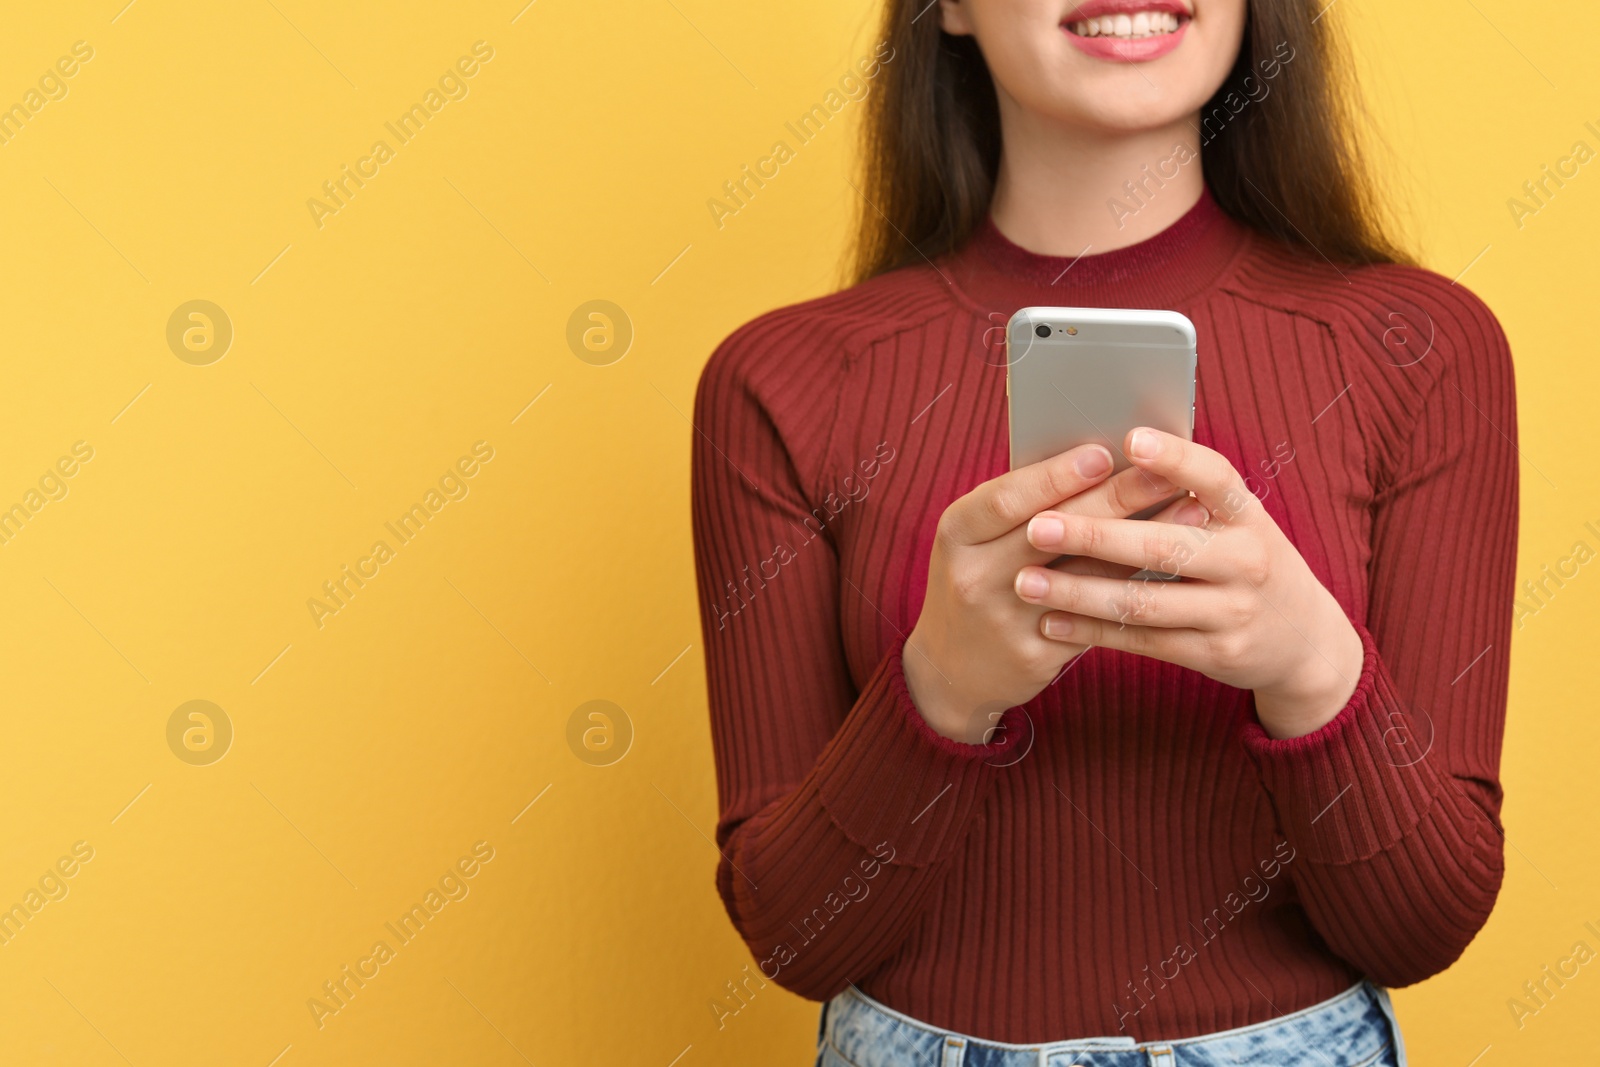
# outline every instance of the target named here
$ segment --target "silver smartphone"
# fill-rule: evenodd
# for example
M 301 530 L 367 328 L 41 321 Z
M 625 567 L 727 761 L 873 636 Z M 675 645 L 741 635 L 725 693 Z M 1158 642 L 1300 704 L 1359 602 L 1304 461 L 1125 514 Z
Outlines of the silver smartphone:
M 1127 433 L 1136 426 L 1149 426 L 1192 440 L 1195 399 L 1196 331 L 1188 317 L 1176 312 L 1159 310 L 1026 307 L 1014 313 L 1007 325 L 1007 383 L 1011 469 L 1031 464 L 1089 442 L 1105 444 L 1114 458 L 1114 473 L 1132 465 L 1122 449 Z M 1167 505 L 1165 501 L 1133 517 L 1145 519 Z

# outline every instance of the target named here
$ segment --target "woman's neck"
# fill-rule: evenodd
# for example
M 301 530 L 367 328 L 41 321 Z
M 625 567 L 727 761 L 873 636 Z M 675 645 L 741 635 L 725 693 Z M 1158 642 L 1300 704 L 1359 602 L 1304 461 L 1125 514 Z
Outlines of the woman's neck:
M 1187 117 L 1160 129 L 1107 135 L 1064 128 L 1007 101 L 1002 103 L 1003 148 L 990 215 L 1001 233 L 1026 250 L 1064 257 L 1104 252 L 1141 242 L 1163 231 L 1197 203 L 1205 186 L 1194 123 Z

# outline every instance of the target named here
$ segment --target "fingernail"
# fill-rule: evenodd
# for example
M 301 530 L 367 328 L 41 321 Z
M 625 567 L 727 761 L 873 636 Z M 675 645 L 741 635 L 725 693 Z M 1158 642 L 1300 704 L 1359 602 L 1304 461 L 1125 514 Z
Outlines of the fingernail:
M 1181 507 L 1174 515 L 1174 523 L 1192 526 L 1203 526 L 1207 521 L 1209 517 L 1207 510 L 1197 502 L 1191 501 Z
M 1030 520 L 1028 527 L 1028 538 L 1035 547 L 1052 547 L 1059 544 L 1064 539 L 1065 527 L 1060 520 L 1050 516 L 1040 515 Z
M 1133 432 L 1129 441 L 1129 451 L 1134 457 L 1142 459 L 1152 459 L 1160 452 L 1160 441 L 1154 432 L 1144 429 L 1138 429 Z
M 1052 616 L 1045 617 L 1044 626 L 1044 632 L 1047 637 L 1054 638 L 1061 638 L 1070 637 L 1073 630 L 1073 624 L 1070 619 L 1063 616 Z
M 1019 574 L 1017 582 L 1017 590 L 1020 595 L 1026 598 L 1035 599 L 1042 597 L 1049 590 L 1049 583 L 1044 576 L 1034 571 L 1024 571 Z
M 1113 465 L 1109 452 L 1101 448 L 1095 447 L 1081 454 L 1076 458 L 1074 464 L 1075 468 L 1080 475 L 1087 478 L 1099 477 L 1109 471 Z

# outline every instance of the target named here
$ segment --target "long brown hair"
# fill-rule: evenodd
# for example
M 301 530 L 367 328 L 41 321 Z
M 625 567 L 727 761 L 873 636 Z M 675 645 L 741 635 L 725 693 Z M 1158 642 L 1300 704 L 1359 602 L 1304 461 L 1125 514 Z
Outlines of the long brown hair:
M 1250 0 L 1240 54 L 1226 81 L 1201 111 L 1204 178 L 1220 207 L 1242 223 L 1312 254 L 1342 263 L 1413 262 L 1395 240 L 1372 177 L 1361 165 L 1355 122 L 1360 113 L 1346 50 L 1319 0 Z M 895 50 L 869 100 L 862 131 L 860 210 L 848 280 L 855 282 L 959 248 L 982 222 L 989 208 L 1002 149 L 998 107 L 992 78 L 973 37 L 944 34 L 928 0 L 886 0 L 880 34 Z M 1269 91 L 1259 96 L 1264 69 L 1274 72 Z

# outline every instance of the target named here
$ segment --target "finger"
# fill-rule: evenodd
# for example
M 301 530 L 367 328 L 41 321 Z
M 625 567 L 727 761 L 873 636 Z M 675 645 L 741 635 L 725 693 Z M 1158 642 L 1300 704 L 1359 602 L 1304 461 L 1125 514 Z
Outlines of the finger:
M 1110 452 L 1103 445 L 1091 444 L 1078 447 L 1045 460 L 1008 472 L 980 485 L 953 503 L 945 512 L 940 523 L 940 534 L 956 543 L 970 545 L 994 540 L 1021 525 L 1038 512 L 1074 496 L 1105 478 L 1113 468 Z
M 1081 556 L 1066 556 L 1041 564 L 1046 568 L 1062 573 L 1121 579 L 1129 577 L 1136 572 L 1136 568 Z
M 1149 521 L 1197 527 L 1205 527 L 1210 517 L 1209 511 L 1190 493 L 1185 492 L 1152 517 Z
M 1050 609 L 1127 625 L 1202 629 L 1221 616 L 1220 590 L 1207 584 L 1164 581 L 1157 579 L 1120 579 L 1088 575 L 1066 574 L 1044 567 L 1022 567 L 1014 584 L 1018 596 L 1027 603 Z
M 1026 557 L 1019 557 L 1019 563 L 1032 563 L 1045 566 L 1063 574 L 1093 574 L 1100 577 L 1126 577 L 1138 572 L 1138 568 L 1120 563 L 1111 563 L 1086 555 L 1056 555 L 1028 544 Z M 1210 515 L 1191 494 L 1186 493 L 1150 517 L 1151 523 L 1173 523 L 1180 526 L 1205 526 L 1206 520 Z M 1025 525 L 1015 535 L 1027 538 L 1027 529 Z M 1078 496 L 1080 500 L 1095 490 L 1091 490 Z
M 1037 549 L 1068 555 L 1082 555 L 1139 568 L 1213 581 L 1225 578 L 1236 569 L 1227 540 L 1227 531 L 1140 520 L 1091 518 L 1045 511 L 1030 521 L 1027 530 L 1029 542 Z
M 1067 500 L 1054 502 L 1048 507 L 1070 513 L 1102 517 L 1122 518 L 1136 514 L 1171 497 L 1180 490 L 1164 477 L 1147 472 L 1137 467 L 1130 467 Z
M 1205 636 L 1196 631 L 1178 628 L 1171 629 L 1119 624 L 1098 619 L 1052 611 L 1041 618 L 1041 633 L 1049 639 L 1068 644 L 1094 646 L 1116 649 L 1192 668 L 1199 661 L 1204 649 Z
M 1178 486 L 1190 490 L 1220 520 L 1242 513 L 1258 502 L 1232 464 L 1220 453 L 1180 437 L 1147 427 L 1140 427 L 1130 431 L 1124 444 L 1127 455 L 1136 467 L 1161 475 Z
M 1088 558 L 1080 556 L 1064 556 L 1052 549 L 1035 545 L 1035 541 L 1047 546 L 1060 537 L 1060 532 L 1050 533 L 1049 526 L 1057 512 L 1042 512 L 1026 527 L 1020 528 L 1008 537 L 1017 536 L 1021 542 L 1020 550 L 1016 558 L 1018 563 L 1055 566 L 1059 563 Z M 1206 526 L 1210 513 L 1189 494 L 1185 493 L 1149 520 L 1151 521 L 1199 527 Z M 1123 577 L 1137 569 L 1098 560 L 1099 568 L 1081 572 L 1092 573 L 1110 577 Z M 1079 500 L 1098 492 L 1098 487 L 1080 495 Z M 1083 512 L 1068 512 L 1061 508 L 1061 513 L 1084 514 Z M 1142 504 L 1132 510 L 1144 510 Z

